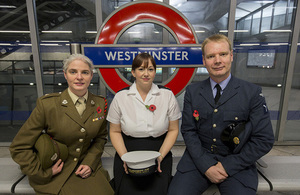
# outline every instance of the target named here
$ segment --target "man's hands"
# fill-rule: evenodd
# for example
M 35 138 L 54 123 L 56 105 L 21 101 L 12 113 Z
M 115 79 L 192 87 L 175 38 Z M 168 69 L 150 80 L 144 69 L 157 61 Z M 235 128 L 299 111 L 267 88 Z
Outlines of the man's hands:
M 219 162 L 215 165 L 210 167 L 205 173 L 206 177 L 213 183 L 220 183 L 224 181 L 228 176 L 228 173 L 227 175 L 226 171 L 221 163 L 222 162 Z

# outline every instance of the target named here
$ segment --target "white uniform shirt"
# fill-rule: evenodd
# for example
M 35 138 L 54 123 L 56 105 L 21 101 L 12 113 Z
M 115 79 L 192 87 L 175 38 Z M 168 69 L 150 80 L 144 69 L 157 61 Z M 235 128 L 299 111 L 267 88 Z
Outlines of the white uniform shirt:
M 118 92 L 115 96 L 110 106 L 107 118 L 108 121 L 115 124 L 121 124 L 121 129 L 124 134 L 129 136 L 136 137 L 158 137 L 162 135 L 168 131 L 169 121 L 174 121 L 180 119 L 181 115 L 180 108 L 176 99 L 172 91 L 168 89 L 160 88 L 153 83 L 144 103 L 141 97 L 137 90 L 135 82 L 129 88 Z M 146 105 L 156 105 L 156 110 L 153 112 L 146 108 Z

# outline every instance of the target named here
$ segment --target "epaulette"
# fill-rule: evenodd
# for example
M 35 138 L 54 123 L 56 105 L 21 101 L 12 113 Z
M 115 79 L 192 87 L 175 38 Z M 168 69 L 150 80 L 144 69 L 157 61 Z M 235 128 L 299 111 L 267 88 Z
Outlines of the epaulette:
M 40 98 L 43 99 L 44 99 L 52 97 L 57 97 L 61 95 L 61 92 L 59 92 L 55 93 L 45 94 L 45 95 Z
M 166 89 L 171 91 L 171 89 L 162 85 L 158 85 L 158 88 L 161 89 Z
M 98 95 L 92 94 L 99 97 L 104 99 L 106 98 L 102 95 Z
M 104 114 L 106 114 L 107 111 L 107 99 L 104 96 L 101 95 L 95 95 L 96 96 L 100 97 L 100 98 L 103 98 L 105 102 L 105 107 L 104 107 Z M 94 95 L 94 94 L 93 94 Z

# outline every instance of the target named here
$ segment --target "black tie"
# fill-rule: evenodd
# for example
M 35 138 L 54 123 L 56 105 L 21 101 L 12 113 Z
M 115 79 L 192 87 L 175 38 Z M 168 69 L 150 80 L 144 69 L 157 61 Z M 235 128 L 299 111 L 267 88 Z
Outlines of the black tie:
M 217 103 L 221 95 L 221 88 L 219 84 L 216 84 L 215 87 L 217 90 L 217 91 L 214 101 L 215 99 L 215 103 Z

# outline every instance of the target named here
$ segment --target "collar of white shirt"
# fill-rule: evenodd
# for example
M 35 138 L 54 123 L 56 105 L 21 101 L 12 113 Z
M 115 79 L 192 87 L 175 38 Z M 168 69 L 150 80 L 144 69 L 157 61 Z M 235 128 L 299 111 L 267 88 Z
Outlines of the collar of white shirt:
M 136 85 L 135 81 L 130 87 L 127 93 L 129 95 L 134 95 L 138 93 L 136 86 Z M 151 88 L 149 92 L 149 93 L 153 95 L 158 94 L 159 94 L 159 89 L 157 85 L 153 83 L 152 84 Z

